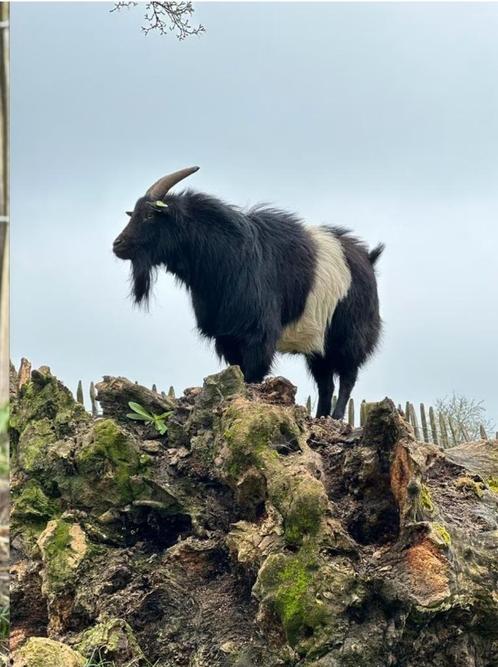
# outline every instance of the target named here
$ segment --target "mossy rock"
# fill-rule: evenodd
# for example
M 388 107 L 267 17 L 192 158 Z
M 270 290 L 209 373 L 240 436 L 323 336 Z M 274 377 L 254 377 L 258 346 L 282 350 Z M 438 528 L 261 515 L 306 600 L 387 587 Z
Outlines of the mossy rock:
M 23 524 L 43 526 L 59 512 L 59 506 L 57 501 L 47 496 L 39 484 L 36 480 L 29 480 L 22 488 L 19 495 L 14 494 L 12 501 L 12 505 L 11 522 L 18 524 Z
M 328 503 L 322 484 L 317 480 L 311 477 L 303 480 L 293 486 L 291 496 L 288 500 L 288 505 L 285 510 L 284 533 L 287 544 L 294 546 L 300 544 L 309 536 L 317 536 L 322 526 L 322 522 L 326 512 Z
M 248 479 L 253 483 L 258 482 L 259 496 L 264 489 L 268 500 L 283 517 L 286 541 L 292 546 L 299 546 L 307 536 L 315 536 L 319 533 L 328 510 L 328 500 L 322 483 L 311 474 L 309 468 L 313 468 L 314 454 L 305 443 L 299 418 L 294 407 L 271 406 L 249 402 L 242 399 L 234 401 L 224 414 L 221 425 L 222 441 L 220 454 L 223 475 L 236 492 L 239 500 L 241 487 Z M 241 509 L 249 508 L 250 503 L 246 502 Z M 252 518 L 250 510 L 244 518 Z M 245 493 L 244 497 L 250 498 L 250 494 Z
M 74 450 L 74 469 L 70 475 L 63 467 L 56 479 L 60 490 L 73 506 L 94 510 L 100 514 L 110 508 L 122 508 L 140 496 L 144 485 L 137 476 L 143 471 L 145 466 L 141 461 L 138 448 L 127 433 L 111 419 L 98 420 L 85 436 L 80 446 Z
M 12 461 L 27 473 L 34 474 L 44 469 L 49 445 L 74 433 L 80 424 L 88 422 L 91 418 L 82 405 L 76 402 L 70 391 L 45 369 L 39 371 L 33 371 L 31 380 L 22 387 L 17 398 L 13 400 L 10 424 L 14 446 Z
M 271 606 L 280 619 L 288 641 L 291 646 L 296 645 L 300 639 L 310 636 L 318 626 L 327 623 L 327 610 L 323 603 L 316 600 L 313 588 L 313 582 L 319 569 L 318 561 L 313 553 L 301 551 L 297 554 L 288 556 L 281 554 L 269 556 L 260 572 L 255 589 L 256 594 L 267 604 Z
M 85 667 L 86 661 L 82 655 L 64 644 L 47 638 L 37 637 L 32 637 L 24 644 L 22 648 L 15 652 L 12 658 L 12 667 Z
M 144 655 L 129 624 L 125 620 L 113 618 L 98 624 L 83 633 L 82 637 L 77 647 L 79 652 L 89 659 L 96 653 L 104 659 L 110 661 L 114 661 L 117 665 L 132 664 L 138 664 L 145 659 Z
M 45 529 L 38 539 L 37 543 L 41 553 L 44 565 L 43 580 L 43 589 L 46 594 L 55 594 L 70 587 L 75 580 L 78 568 L 88 554 L 90 546 L 84 531 L 79 524 L 70 522 L 63 519 L 49 521 Z
M 45 369 L 42 373 L 41 368 L 40 371 L 33 371 L 31 380 L 22 387 L 15 403 L 15 409 L 10 425 L 19 432 L 23 431 L 28 424 L 46 419 L 55 427 L 57 438 L 64 437 L 73 431 L 75 424 L 91 420 L 90 416 L 81 404 L 77 403 L 69 390 Z

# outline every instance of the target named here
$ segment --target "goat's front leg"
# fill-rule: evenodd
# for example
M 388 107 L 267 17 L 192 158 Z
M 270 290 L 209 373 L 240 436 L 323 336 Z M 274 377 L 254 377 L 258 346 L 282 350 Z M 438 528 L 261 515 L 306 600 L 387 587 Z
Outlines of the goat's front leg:
M 247 344 L 242 347 L 242 364 L 241 366 L 244 376 L 246 383 L 260 383 L 270 371 L 275 353 L 276 349 L 276 343 L 272 343 L 268 341 L 261 341 L 257 342 L 252 342 Z

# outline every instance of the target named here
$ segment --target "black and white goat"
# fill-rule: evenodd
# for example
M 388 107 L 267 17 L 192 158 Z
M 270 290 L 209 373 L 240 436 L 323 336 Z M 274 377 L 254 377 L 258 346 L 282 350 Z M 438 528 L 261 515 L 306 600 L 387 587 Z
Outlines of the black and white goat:
M 131 261 L 133 294 L 136 303 L 147 302 L 156 269 L 162 266 L 184 283 L 190 292 L 198 328 L 202 335 L 214 340 L 217 353 L 230 364 L 240 366 L 248 383 L 261 382 L 270 369 L 276 352 L 304 354 L 319 391 L 317 416 L 330 415 L 335 375 L 341 378 L 338 399 L 332 417 L 342 419 L 360 367 L 374 350 L 378 341 L 381 327 L 374 264 L 384 249 L 381 244 L 369 252 L 365 245 L 342 228 L 304 226 L 294 214 L 262 206 L 244 212 L 213 197 L 192 191 L 170 194 L 169 190 L 177 183 L 198 170 L 194 167 L 176 172 L 160 179 L 137 202 L 127 225 L 113 243 L 115 256 Z

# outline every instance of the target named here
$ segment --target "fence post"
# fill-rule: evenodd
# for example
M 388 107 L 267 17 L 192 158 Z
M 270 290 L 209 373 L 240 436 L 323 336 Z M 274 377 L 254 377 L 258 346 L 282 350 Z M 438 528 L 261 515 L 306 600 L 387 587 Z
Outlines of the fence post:
M 157 388 L 156 384 L 153 384 L 152 387 L 152 391 L 153 393 L 157 393 Z
M 421 403 L 420 406 L 420 412 L 422 428 L 423 436 L 425 443 L 429 442 L 429 437 L 428 426 L 426 416 L 425 407 L 423 403 Z
M 415 435 L 417 438 L 420 437 L 420 431 L 416 414 L 413 404 L 410 403 L 410 415 Z
M 312 405 L 311 401 L 311 397 L 309 394 L 306 401 L 306 410 L 308 415 L 311 416 Z
M 448 433 L 445 418 L 443 412 L 438 413 L 440 429 L 441 445 L 443 448 L 447 448 L 449 445 Z
M 436 422 L 435 413 L 435 412 L 432 406 L 431 406 L 429 410 L 429 415 L 432 433 L 433 441 L 434 444 L 439 445 L 439 441 Z
M 95 387 L 93 381 L 90 384 L 90 388 L 89 392 L 91 405 L 91 411 L 93 416 L 97 416 L 98 412 L 96 400 L 96 394 Z
M 479 428 L 480 435 L 481 439 L 486 440 L 488 440 L 488 437 L 485 429 L 483 425 L 481 424 Z
M 350 426 L 354 428 L 355 417 L 354 410 L 354 402 L 353 398 L 350 398 L 348 405 L 348 422 Z
M 363 399 L 360 406 L 360 425 L 362 428 L 365 424 L 366 418 L 366 403 L 365 399 Z
M 411 418 L 410 411 L 410 403 L 408 400 L 405 405 L 405 419 L 409 424 L 410 422 L 410 416 Z
M 453 421 L 451 416 L 449 414 L 448 416 L 448 421 L 453 441 L 453 444 L 456 446 L 458 443 L 456 434 Z
M 175 397 L 175 391 L 173 386 L 170 386 L 168 392 L 168 397 L 174 399 Z
M 84 399 L 82 382 L 83 381 L 79 380 L 76 393 L 76 399 L 80 404 L 84 405 Z

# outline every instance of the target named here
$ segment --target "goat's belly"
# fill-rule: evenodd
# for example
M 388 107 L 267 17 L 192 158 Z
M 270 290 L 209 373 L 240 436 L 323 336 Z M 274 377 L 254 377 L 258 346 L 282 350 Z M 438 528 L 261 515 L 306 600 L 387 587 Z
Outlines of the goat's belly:
M 277 350 L 282 353 L 297 353 L 310 354 L 314 353 L 323 354 L 326 329 L 321 322 L 314 319 L 303 316 L 297 321 L 285 327 L 277 345 Z
M 307 230 L 316 248 L 317 253 L 314 282 L 313 286 L 307 298 L 304 310 L 301 317 L 284 328 L 277 345 L 277 350 L 282 353 L 325 354 L 325 338 L 327 330 L 338 302 L 346 296 L 351 283 L 351 274 L 344 255 L 341 243 L 334 235 L 325 229 L 318 227 L 311 227 Z

